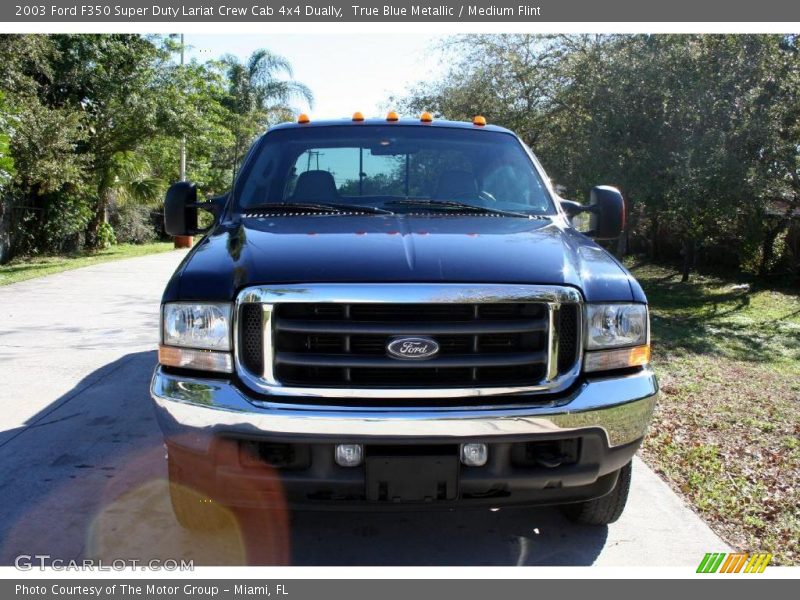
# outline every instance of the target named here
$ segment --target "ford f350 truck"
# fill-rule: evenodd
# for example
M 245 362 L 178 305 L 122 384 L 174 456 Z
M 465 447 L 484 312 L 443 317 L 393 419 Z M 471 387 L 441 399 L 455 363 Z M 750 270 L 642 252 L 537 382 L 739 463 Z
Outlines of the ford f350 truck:
M 171 186 L 165 201 L 165 227 L 171 235 L 205 234 L 176 270 L 162 297 L 160 357 L 150 388 L 167 448 L 172 504 L 184 527 L 207 527 L 210 507 L 417 508 L 559 504 L 575 522 L 601 525 L 616 521 L 624 508 L 630 483 L 632 458 L 644 437 L 659 390 L 650 367 L 649 317 L 645 294 L 630 273 L 593 239 L 615 239 L 624 227 L 624 200 L 616 188 L 593 187 L 587 205 L 559 198 L 534 154 L 516 135 L 477 116 L 472 123 L 435 120 L 426 112 L 418 119 L 365 119 L 357 112 L 351 120 L 312 122 L 305 116 L 270 129 L 253 144 L 228 195 L 199 202 L 196 186 L 185 181 Z M 199 229 L 198 210 L 213 214 L 212 226 Z M 587 231 L 580 233 L 572 223 L 581 212 Z

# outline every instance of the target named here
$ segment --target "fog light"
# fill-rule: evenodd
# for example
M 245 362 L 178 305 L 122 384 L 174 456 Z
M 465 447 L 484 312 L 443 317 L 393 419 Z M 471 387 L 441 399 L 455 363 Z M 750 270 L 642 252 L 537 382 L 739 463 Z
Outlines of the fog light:
M 470 443 L 461 445 L 461 462 L 467 466 L 475 466 L 477 467 L 485 465 L 488 459 L 488 448 L 487 444 L 481 443 Z
M 363 457 L 363 446 L 359 444 L 338 444 L 335 449 L 335 462 L 342 467 L 355 467 L 361 464 Z

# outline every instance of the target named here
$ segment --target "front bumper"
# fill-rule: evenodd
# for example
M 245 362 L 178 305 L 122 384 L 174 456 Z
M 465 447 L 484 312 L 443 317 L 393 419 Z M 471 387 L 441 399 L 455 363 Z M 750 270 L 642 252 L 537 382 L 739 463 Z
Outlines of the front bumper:
M 226 380 L 200 379 L 169 373 L 159 367 L 153 376 L 151 392 L 170 455 L 170 476 L 221 503 L 238 506 L 293 505 L 352 507 L 375 505 L 364 500 L 365 468 L 343 468 L 332 462 L 335 443 L 362 443 L 367 449 L 409 445 L 449 448 L 474 440 L 490 444 L 490 461 L 482 468 L 459 466 L 459 506 L 466 500 L 472 505 L 531 504 L 572 502 L 600 496 L 613 489 L 617 470 L 631 459 L 643 438 L 657 398 L 658 388 L 654 374 L 648 369 L 620 376 L 588 378 L 568 395 L 548 401 L 532 395 L 530 403 L 485 407 L 412 409 L 309 407 L 248 398 L 236 385 Z M 517 444 L 580 439 L 580 457 L 575 463 L 554 468 L 520 468 L 510 459 Z M 301 445 L 310 458 L 309 466 L 296 471 L 242 463 L 241 446 L 255 442 L 282 442 Z M 435 502 L 444 507 L 454 502 Z
M 531 403 L 484 407 L 412 409 L 313 407 L 283 403 L 288 399 L 280 397 L 279 402 L 260 401 L 248 397 L 234 384 L 225 380 L 199 379 L 167 373 L 159 366 L 152 379 L 151 394 L 156 404 L 159 423 L 166 438 L 180 440 L 182 445 L 203 453 L 215 435 L 242 435 L 284 439 L 297 437 L 342 443 L 367 440 L 426 439 L 461 441 L 530 436 L 540 434 L 571 433 L 584 429 L 601 429 L 608 447 L 624 446 L 643 437 L 655 405 L 658 389 L 655 375 L 648 369 L 622 376 L 588 378 L 569 395 L 548 402 L 531 395 Z

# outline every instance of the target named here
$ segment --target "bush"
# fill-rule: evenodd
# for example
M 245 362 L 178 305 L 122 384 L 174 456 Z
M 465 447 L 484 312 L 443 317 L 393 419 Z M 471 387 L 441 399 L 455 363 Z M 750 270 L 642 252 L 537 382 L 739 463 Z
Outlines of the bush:
M 157 240 L 158 234 L 153 225 L 151 214 L 151 209 L 145 206 L 128 204 L 123 206 L 117 205 L 113 206 L 110 211 L 110 221 L 118 243 L 143 244 Z
M 63 192 L 30 198 L 22 194 L 9 200 L 10 217 L 7 223 L 10 242 L 8 257 L 19 255 L 28 256 L 56 254 L 67 254 L 81 250 L 83 246 L 85 229 L 91 217 L 90 205 L 82 194 Z
M 113 227 L 108 223 L 101 223 L 98 229 L 98 247 L 104 249 L 110 248 L 112 246 L 117 244 L 117 241 Z

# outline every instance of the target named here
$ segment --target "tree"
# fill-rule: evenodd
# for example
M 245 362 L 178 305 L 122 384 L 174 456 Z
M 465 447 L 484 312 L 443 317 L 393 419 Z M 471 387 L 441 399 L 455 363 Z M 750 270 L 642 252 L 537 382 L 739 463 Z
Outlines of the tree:
M 138 150 L 157 135 L 169 114 L 169 95 L 163 94 L 159 84 L 158 72 L 169 57 L 150 41 L 137 35 L 64 35 L 52 36 L 57 51 L 52 64 L 53 80 L 58 83 L 48 88 L 46 98 L 51 104 L 78 108 L 82 111 L 87 133 L 86 139 L 79 150 L 87 157 L 94 197 L 93 215 L 87 229 L 87 244 L 91 249 L 103 245 L 100 233 L 107 219 L 107 210 L 117 184 L 115 177 L 121 156 Z
M 787 36 L 770 36 L 765 39 L 758 38 L 768 48 L 749 59 L 756 60 L 763 74 L 761 86 L 754 90 L 748 118 L 740 124 L 741 136 L 749 154 L 757 159 L 748 163 L 747 184 L 752 193 L 750 209 L 747 214 L 748 222 L 760 224 L 755 236 L 760 244 L 758 275 L 767 275 L 775 258 L 775 244 L 781 234 L 787 230 L 793 216 L 800 212 L 800 97 L 797 92 L 800 87 L 800 35 Z
M 194 60 L 184 65 L 169 63 L 163 65 L 159 75 L 159 88 L 166 99 L 165 104 L 166 117 L 158 135 L 146 144 L 140 152 L 148 161 L 155 177 L 167 182 L 173 182 L 179 179 L 179 151 L 181 139 L 186 139 L 187 159 L 187 177 L 206 193 L 220 193 L 231 186 L 231 173 L 229 159 L 235 141 L 230 126 L 235 117 L 225 105 L 228 98 L 228 83 L 224 74 L 213 64 L 204 64 Z M 166 52 L 174 52 L 172 40 L 166 39 L 165 46 Z
M 13 119 L 13 127 L 8 131 L 10 154 L 14 164 L 14 175 L 3 191 L 6 217 L 1 224 L 5 259 L 14 253 L 39 251 L 45 249 L 60 250 L 84 229 L 88 212 L 86 204 L 81 198 L 85 177 L 85 162 L 76 147 L 86 137 L 82 113 L 76 107 L 48 104 L 45 95 L 55 83 L 50 65 L 57 51 L 51 37 L 30 35 L 0 35 L 0 79 L 6 100 L 5 120 Z M 49 222 L 50 215 L 58 215 L 57 221 Z
M 106 222 L 108 206 L 126 207 L 126 213 L 146 214 L 132 206 L 156 203 L 168 183 L 178 179 L 180 139 L 185 138 L 188 152 L 187 175 L 207 193 L 221 193 L 230 187 L 234 168 L 249 142 L 269 123 L 289 118 L 290 101 L 312 99 L 308 88 L 291 80 L 291 67 L 285 58 L 260 50 L 244 63 L 228 56 L 224 61 L 178 65 L 174 59 L 175 43 L 168 37 L 128 35 L 0 35 L 0 189 L 4 195 L 0 212 L 0 258 L 7 260 L 9 244 L 16 253 L 57 252 L 104 245 L 114 234 Z
M 312 105 L 313 101 L 313 94 L 307 86 L 291 79 L 294 75 L 288 59 L 264 49 L 256 50 L 245 62 L 232 55 L 225 56 L 219 64 L 226 76 L 228 83 L 228 96 L 223 104 L 233 116 L 231 127 L 234 139 L 233 153 L 230 158 L 231 170 L 235 174 L 244 153 L 255 136 L 271 123 L 289 120 L 293 111 L 291 103 L 300 100 Z M 290 79 L 281 79 L 283 75 Z

